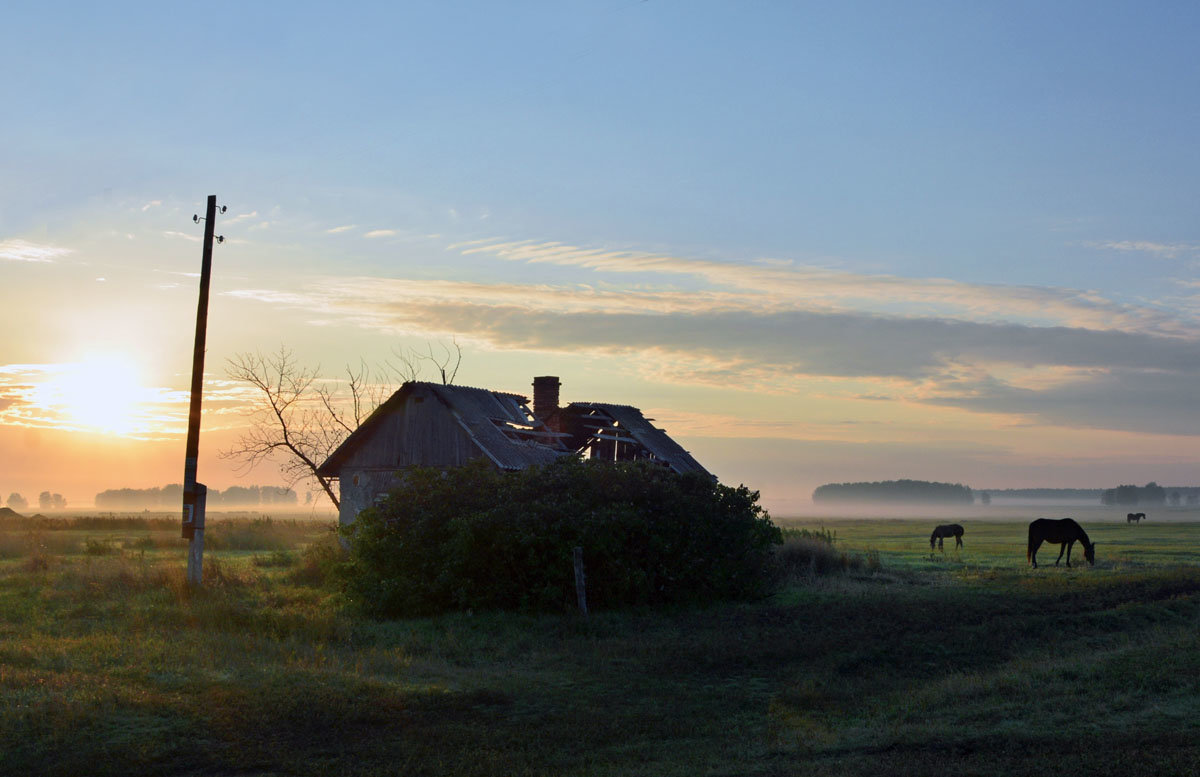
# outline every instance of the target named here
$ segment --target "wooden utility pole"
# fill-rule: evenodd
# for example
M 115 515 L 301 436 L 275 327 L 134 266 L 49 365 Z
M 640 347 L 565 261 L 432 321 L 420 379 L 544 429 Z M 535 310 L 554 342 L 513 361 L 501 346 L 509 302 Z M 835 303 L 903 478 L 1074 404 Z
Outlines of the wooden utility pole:
M 193 357 L 189 418 L 186 446 L 183 495 L 182 536 L 190 540 L 187 567 L 187 582 L 198 586 L 202 581 L 203 540 L 205 520 L 206 486 L 196 481 L 207 318 L 215 219 L 217 211 L 215 194 L 207 198 L 200 282 Z M 198 216 L 193 216 L 195 222 L 201 221 Z M 223 236 L 216 239 L 223 243 Z

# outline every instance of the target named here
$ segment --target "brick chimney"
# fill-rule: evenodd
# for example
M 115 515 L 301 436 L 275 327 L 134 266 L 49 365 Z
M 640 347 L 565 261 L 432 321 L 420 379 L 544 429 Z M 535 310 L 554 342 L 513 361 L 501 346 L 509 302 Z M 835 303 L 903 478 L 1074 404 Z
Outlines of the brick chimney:
M 559 392 L 561 384 L 558 376 L 540 376 L 533 379 L 533 412 L 536 418 L 548 426 L 557 427 L 557 412 L 559 408 Z M 552 432 L 557 430 L 553 427 Z

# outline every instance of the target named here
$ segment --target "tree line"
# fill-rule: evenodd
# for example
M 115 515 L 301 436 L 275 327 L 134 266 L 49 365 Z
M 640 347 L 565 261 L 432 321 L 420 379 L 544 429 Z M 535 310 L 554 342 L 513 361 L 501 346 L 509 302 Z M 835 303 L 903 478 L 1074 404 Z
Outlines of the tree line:
M 813 502 L 858 501 L 885 502 L 972 504 L 975 498 L 970 487 L 958 484 L 903 479 L 890 481 L 825 484 L 815 489 L 812 496 Z
M 176 509 L 182 504 L 182 484 L 170 484 L 159 488 L 136 489 L 132 488 L 110 489 L 97 494 L 94 501 L 95 507 L 107 509 L 137 509 L 149 507 L 160 507 L 166 509 Z M 222 491 L 210 488 L 207 493 L 207 507 L 262 506 L 295 506 L 298 502 L 298 495 L 294 489 L 281 487 L 257 486 L 232 486 Z
M 1163 487 L 1152 481 L 1144 486 L 1123 485 L 1105 490 L 1101 497 L 1101 503 L 1110 506 L 1163 505 L 1179 506 L 1184 504 L 1194 506 L 1200 503 L 1200 487 Z
M 38 498 L 38 505 L 41 510 L 64 510 L 67 505 L 65 498 L 61 494 L 42 491 Z M 9 508 L 17 512 L 21 512 L 29 508 L 29 501 L 18 492 L 12 492 L 8 497 L 6 503 Z

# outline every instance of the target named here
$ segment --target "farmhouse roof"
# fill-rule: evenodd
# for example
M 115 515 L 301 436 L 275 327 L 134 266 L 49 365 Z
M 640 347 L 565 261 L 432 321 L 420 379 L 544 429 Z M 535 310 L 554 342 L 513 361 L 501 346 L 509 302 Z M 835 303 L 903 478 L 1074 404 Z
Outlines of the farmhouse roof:
M 710 475 L 704 467 L 662 429 L 653 426 L 652 419 L 647 419 L 639 409 L 628 405 L 591 402 L 573 402 L 566 408 L 592 421 L 587 425 L 596 427 L 592 434 L 603 433 L 607 430 L 624 431 L 654 456 L 675 471 L 681 473 L 693 472 L 704 475 Z
M 413 392 L 424 389 L 440 402 L 486 457 L 502 469 L 521 469 L 533 465 L 547 464 L 568 451 L 559 441 L 560 435 L 549 432 L 527 409 L 528 398 L 520 395 L 464 386 L 412 381 L 406 383 L 368 417 L 333 453 L 318 469 L 319 475 L 336 477 L 342 465 L 374 432 L 394 409 L 402 405 Z
M 471 387 L 425 382 L 407 382 L 361 424 L 317 470 L 322 476 L 337 477 L 345 464 L 384 427 L 386 419 L 401 408 L 411 395 L 432 396 L 447 412 L 453 423 L 460 427 L 482 455 L 501 469 L 516 470 L 549 463 L 560 456 L 574 453 L 624 460 L 629 457 L 652 460 L 679 473 L 696 473 L 711 477 L 710 473 L 662 429 L 656 427 L 638 408 L 627 405 L 595 402 L 574 402 L 560 408 L 557 403 L 557 377 L 536 378 L 535 389 L 549 390 L 540 409 L 536 396 L 532 412 L 526 396 Z

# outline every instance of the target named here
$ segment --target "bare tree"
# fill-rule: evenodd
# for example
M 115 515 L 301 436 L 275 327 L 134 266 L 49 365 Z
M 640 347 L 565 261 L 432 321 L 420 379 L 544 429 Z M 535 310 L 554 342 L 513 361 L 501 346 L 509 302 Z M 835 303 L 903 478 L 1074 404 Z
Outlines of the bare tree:
M 462 348 L 457 342 L 456 338 L 452 338 L 450 347 L 440 341 L 438 343 L 441 353 L 435 353 L 432 344 L 427 344 L 427 350 L 423 352 L 415 348 L 393 349 L 394 362 L 389 361 L 387 366 L 390 372 L 403 382 L 418 380 L 427 361 L 436 369 L 442 385 L 453 384 L 462 360 Z
M 372 384 L 370 369 L 361 361 L 357 370 L 347 366 L 344 387 L 333 386 L 319 379 L 317 370 L 299 364 L 289 349 L 282 347 L 277 353 L 267 356 L 257 353 L 242 353 L 228 360 L 226 370 L 229 377 L 252 388 L 256 395 L 249 428 L 230 449 L 219 452 L 222 458 L 242 460 L 246 472 L 267 459 L 278 459 L 281 472 L 290 485 L 305 479 L 314 479 L 336 508 L 340 501 L 329 478 L 318 473 L 318 468 L 346 438 L 390 393 L 387 386 Z
M 341 503 L 330 478 L 318 473 L 318 468 L 365 419 L 391 395 L 395 381 L 416 381 L 426 362 L 433 364 L 445 385 L 453 382 L 462 359 L 461 346 L 452 339 L 452 348 L 440 343 L 440 355 L 429 345 L 427 353 L 412 348 L 392 351 L 399 364 L 389 363 L 376 370 L 379 380 L 364 360 L 356 367 L 346 366 L 346 378 L 340 382 L 321 380 L 318 370 L 302 366 L 285 346 L 273 355 L 242 353 L 228 360 L 226 371 L 230 378 L 253 389 L 255 397 L 249 428 L 230 449 L 219 452 L 222 458 L 240 460 L 246 472 L 265 460 L 276 459 L 289 486 L 306 479 L 315 480 L 336 508 Z

